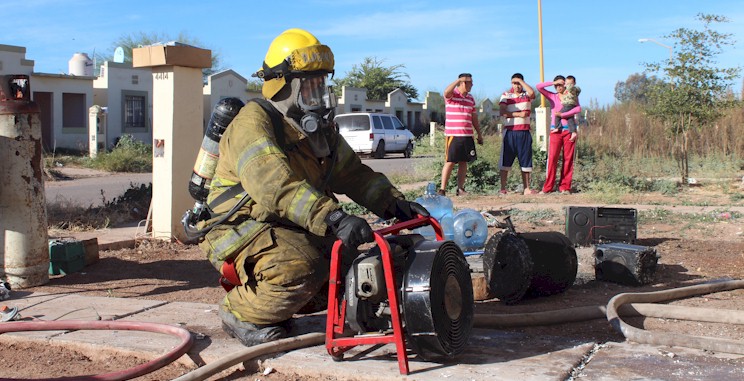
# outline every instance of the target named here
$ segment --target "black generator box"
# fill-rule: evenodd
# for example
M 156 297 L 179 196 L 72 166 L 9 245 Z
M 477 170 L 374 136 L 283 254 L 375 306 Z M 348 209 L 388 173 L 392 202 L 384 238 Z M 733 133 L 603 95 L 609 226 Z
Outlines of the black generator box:
M 637 237 L 637 209 L 627 208 L 593 207 L 579 206 L 568 206 L 566 210 L 566 235 L 575 246 L 588 246 L 599 243 L 612 242 L 634 243 Z
M 651 283 L 655 274 L 658 260 L 658 256 L 655 248 L 643 246 L 619 243 L 596 244 L 594 253 L 595 263 L 595 279 L 603 281 L 609 281 L 627 285 L 639 286 Z

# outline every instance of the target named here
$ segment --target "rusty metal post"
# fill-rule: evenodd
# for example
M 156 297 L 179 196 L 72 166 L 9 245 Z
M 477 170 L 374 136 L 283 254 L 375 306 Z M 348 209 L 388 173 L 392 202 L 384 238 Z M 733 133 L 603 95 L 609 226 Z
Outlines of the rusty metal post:
M 49 264 L 47 222 L 43 176 L 41 127 L 39 106 L 30 100 L 30 84 L 29 77 L 25 75 L 0 75 L 0 171 L 3 175 L 4 180 L 0 187 L 0 279 L 6 279 L 13 287 L 22 288 L 46 284 L 49 280 Z

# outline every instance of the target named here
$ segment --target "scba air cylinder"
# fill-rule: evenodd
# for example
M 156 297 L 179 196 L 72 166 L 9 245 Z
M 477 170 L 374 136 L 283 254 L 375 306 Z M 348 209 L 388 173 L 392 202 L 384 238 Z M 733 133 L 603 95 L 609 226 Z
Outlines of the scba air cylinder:
M 29 100 L 28 76 L 5 76 L 2 80 L 2 92 L 0 92 L 0 171 L 4 179 L 0 189 L 0 280 L 6 279 L 14 288 L 23 288 L 41 285 L 48 282 L 49 260 L 47 234 L 47 222 L 43 176 L 40 114 L 38 106 Z
M 222 135 L 232 120 L 245 104 L 238 98 L 226 98 L 219 101 L 214 108 L 207 127 L 206 133 L 203 139 L 189 184 L 189 191 L 191 196 L 198 202 L 205 202 L 209 193 L 211 182 L 215 172 L 218 158 L 219 158 L 219 145 Z

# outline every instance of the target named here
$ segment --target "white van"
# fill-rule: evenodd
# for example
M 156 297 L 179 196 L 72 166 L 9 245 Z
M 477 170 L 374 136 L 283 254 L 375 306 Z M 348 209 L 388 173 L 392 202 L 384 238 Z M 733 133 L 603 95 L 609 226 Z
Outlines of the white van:
M 383 158 L 386 153 L 403 153 L 404 157 L 411 157 L 414 146 L 414 135 L 402 123 L 396 116 L 382 113 L 352 113 L 337 115 L 334 119 L 338 126 L 340 133 L 345 139 L 355 152 L 362 154 L 374 154 L 374 158 Z

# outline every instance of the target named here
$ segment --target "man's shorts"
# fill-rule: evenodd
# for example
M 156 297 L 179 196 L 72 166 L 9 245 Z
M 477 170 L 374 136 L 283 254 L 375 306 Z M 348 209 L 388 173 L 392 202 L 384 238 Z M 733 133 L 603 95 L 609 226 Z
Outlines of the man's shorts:
M 522 172 L 531 172 L 533 167 L 532 156 L 532 136 L 529 130 L 514 131 L 505 129 L 503 133 L 503 140 L 499 166 L 500 170 L 510 170 L 514 162 L 515 158 L 518 159 Z
M 473 137 L 463 136 L 446 136 L 445 139 L 446 144 L 445 153 L 445 162 L 453 162 L 457 163 L 462 162 L 471 162 L 477 159 L 475 144 Z

